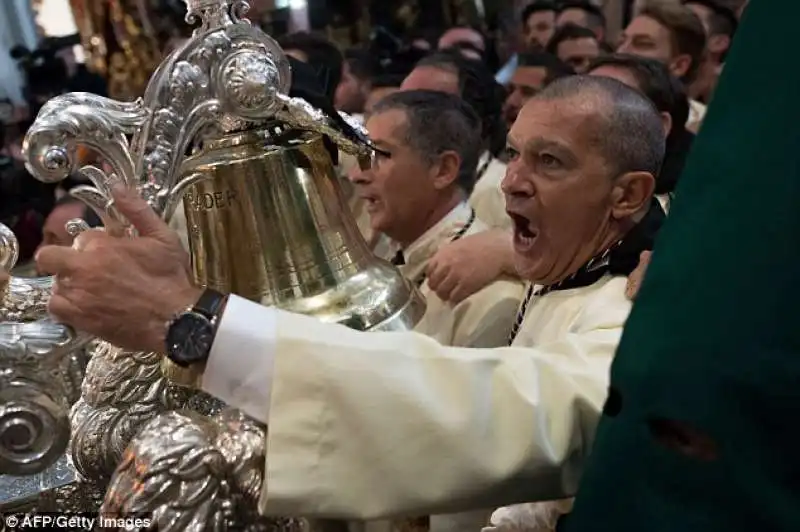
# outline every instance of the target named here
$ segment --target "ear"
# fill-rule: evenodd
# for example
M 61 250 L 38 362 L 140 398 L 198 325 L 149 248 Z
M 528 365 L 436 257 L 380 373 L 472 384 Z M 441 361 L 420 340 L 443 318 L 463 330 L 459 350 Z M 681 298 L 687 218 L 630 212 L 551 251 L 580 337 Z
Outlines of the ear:
M 669 66 L 671 73 L 676 77 L 680 79 L 683 78 L 690 69 L 692 62 L 692 58 L 687 54 L 683 54 L 677 56 L 670 61 Z
M 665 137 L 669 135 L 671 131 L 672 125 L 672 119 L 671 115 L 667 112 L 660 113 Z
M 456 182 L 461 164 L 461 158 L 455 151 L 446 151 L 440 154 L 436 164 L 431 167 L 432 179 L 433 186 L 437 190 L 441 190 L 450 186 Z
M 653 175 L 647 172 L 629 172 L 617 178 L 612 189 L 612 215 L 615 219 L 619 220 L 628 218 L 641 211 L 647 206 L 651 199 L 655 188 L 655 179 Z
M 719 55 L 725 52 L 730 47 L 731 41 L 730 37 L 726 35 L 715 35 L 710 37 L 708 41 L 707 48 L 710 53 L 715 55 Z

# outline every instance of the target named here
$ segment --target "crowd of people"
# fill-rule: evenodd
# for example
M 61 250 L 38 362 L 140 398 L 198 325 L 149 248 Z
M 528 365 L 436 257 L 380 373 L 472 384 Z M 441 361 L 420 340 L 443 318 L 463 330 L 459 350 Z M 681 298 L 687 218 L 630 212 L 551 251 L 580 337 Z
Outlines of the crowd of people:
M 688 153 L 713 96 L 745 4 L 706 0 L 640 2 L 618 39 L 612 44 L 603 11 L 592 2 L 536 0 L 521 10 L 519 48 L 496 72 L 490 66 L 491 43 L 478 29 L 450 27 L 435 39 L 412 36 L 389 47 L 341 50 L 320 35 L 296 32 L 278 40 L 292 59 L 310 65 L 335 109 L 359 117 L 376 149 L 370 169 L 340 155 L 339 171 L 358 225 L 375 254 L 393 262 L 427 299 L 427 311 L 413 333 L 361 333 L 224 294 L 214 341 L 199 362 L 205 365 L 204 390 L 270 426 L 262 512 L 335 515 L 367 520 L 368 530 L 515 531 L 593 530 L 583 522 L 567 518 L 599 420 L 620 410 L 624 394 L 610 385 L 610 367 L 657 234 L 667 216 Z M 150 246 L 148 260 L 132 260 L 143 246 L 97 233 L 71 247 L 46 246 L 38 256 L 39 270 L 67 278 L 51 302 L 51 312 L 63 321 L 131 349 L 159 351 L 172 358 L 181 346 L 165 345 L 164 327 L 208 292 L 193 286 L 182 264 L 183 251 L 173 232 L 133 196 L 120 194 L 116 204 Z M 677 454 L 694 455 L 705 450 L 706 439 L 675 422 L 650 427 L 654 439 Z M 71 237 L 53 236 L 44 244 L 71 244 Z M 121 271 L 95 282 L 99 269 Z M 125 291 L 132 285 L 144 287 L 134 295 Z

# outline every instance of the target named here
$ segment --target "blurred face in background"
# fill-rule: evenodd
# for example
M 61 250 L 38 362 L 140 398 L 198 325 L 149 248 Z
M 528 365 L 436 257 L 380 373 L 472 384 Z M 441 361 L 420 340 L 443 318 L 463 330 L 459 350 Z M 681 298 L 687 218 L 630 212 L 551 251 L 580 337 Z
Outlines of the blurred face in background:
M 524 35 L 525 33 L 525 44 L 530 47 L 545 48 L 547 44 L 554 34 L 556 26 L 556 11 L 544 10 L 532 13 L 525 22 Z
M 586 38 L 572 39 L 563 41 L 558 45 L 557 56 L 560 60 L 569 65 L 579 74 L 584 73 L 593 59 L 600 55 L 600 47 L 598 42 L 595 38 L 584 37 Z
M 543 88 L 544 88 L 548 73 L 546 67 L 531 66 L 520 66 L 516 70 L 508 86 L 508 95 L 503 106 L 503 113 L 505 121 L 509 128 L 513 125 L 524 105 Z
M 458 75 L 456 72 L 446 69 L 433 66 L 418 66 L 406 77 L 401 86 L 401 90 L 428 90 L 447 93 L 455 95 L 460 95 Z
M 721 63 L 724 55 L 730 48 L 731 42 L 730 36 L 720 33 L 714 33 L 711 23 L 714 13 L 708 6 L 694 2 L 687 2 L 685 5 L 699 18 L 703 25 L 707 38 L 706 48 L 709 55 L 709 59 L 713 59 L 716 63 Z
M 573 24 L 582 27 L 588 27 L 587 14 L 582 9 L 576 8 L 569 8 L 559 12 L 557 19 L 557 26 L 560 27 L 566 24 Z
M 617 52 L 655 59 L 668 64 L 672 56 L 671 35 L 669 29 L 650 17 L 644 16 L 636 16 L 624 31 Z
M 342 78 L 337 88 L 335 95 L 335 107 L 339 110 L 351 114 L 363 113 L 367 99 L 370 93 L 370 84 L 368 80 L 363 80 L 354 75 L 351 69 L 349 62 L 344 62 L 343 67 Z
M 677 54 L 672 45 L 672 34 L 668 28 L 649 16 L 639 15 L 633 19 L 623 33 L 621 41 L 617 49 L 618 53 L 628 54 L 657 60 L 667 65 L 674 76 L 678 78 L 684 77 L 691 67 L 692 61 L 691 57 L 686 54 Z
M 587 75 L 605 77 L 615 79 L 640 92 L 644 93 L 638 80 L 630 70 L 624 67 L 617 65 L 601 65 L 587 73 Z M 672 116 L 667 112 L 660 112 L 664 128 L 665 136 L 669 135 L 672 128 Z
M 73 219 L 80 218 L 84 216 L 85 209 L 83 204 L 78 202 L 70 202 L 56 206 L 51 212 L 46 219 L 43 228 L 43 236 L 42 245 L 72 246 L 74 238 L 67 232 L 66 227 L 67 222 Z

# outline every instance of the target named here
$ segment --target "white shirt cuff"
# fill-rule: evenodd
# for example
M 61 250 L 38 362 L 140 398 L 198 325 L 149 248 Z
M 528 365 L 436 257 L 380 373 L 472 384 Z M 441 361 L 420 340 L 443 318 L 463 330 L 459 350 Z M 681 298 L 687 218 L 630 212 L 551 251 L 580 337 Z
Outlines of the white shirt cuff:
M 263 423 L 268 422 L 276 346 L 277 320 L 275 309 L 251 302 L 243 298 L 231 295 L 221 319 L 208 359 L 202 381 L 202 390 Z

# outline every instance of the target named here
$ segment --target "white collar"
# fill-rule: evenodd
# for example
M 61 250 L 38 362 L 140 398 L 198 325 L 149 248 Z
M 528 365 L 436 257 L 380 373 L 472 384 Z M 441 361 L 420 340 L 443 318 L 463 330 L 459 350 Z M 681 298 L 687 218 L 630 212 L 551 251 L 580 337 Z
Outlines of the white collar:
M 405 263 L 401 269 L 406 277 L 410 279 L 415 278 L 425 270 L 430 259 L 442 245 L 448 242 L 461 231 L 468 222 L 472 213 L 471 207 L 465 202 L 461 202 L 446 215 L 411 244 L 402 250 Z M 400 246 L 395 243 L 395 250 L 401 250 Z

